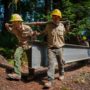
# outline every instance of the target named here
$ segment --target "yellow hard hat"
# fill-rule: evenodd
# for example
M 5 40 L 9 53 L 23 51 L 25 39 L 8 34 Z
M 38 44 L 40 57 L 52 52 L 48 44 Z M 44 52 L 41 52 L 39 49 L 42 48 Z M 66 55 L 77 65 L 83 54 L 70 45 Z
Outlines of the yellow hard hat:
M 60 17 L 61 19 L 62 17 L 62 15 L 60 10 L 58 9 L 54 9 L 51 14 L 51 16 L 56 15 Z
M 22 22 L 23 21 L 22 17 L 18 14 L 12 14 L 11 17 L 10 21 L 12 22 L 15 21 L 21 21 Z
M 85 40 L 88 38 L 85 36 L 83 36 L 82 39 Z

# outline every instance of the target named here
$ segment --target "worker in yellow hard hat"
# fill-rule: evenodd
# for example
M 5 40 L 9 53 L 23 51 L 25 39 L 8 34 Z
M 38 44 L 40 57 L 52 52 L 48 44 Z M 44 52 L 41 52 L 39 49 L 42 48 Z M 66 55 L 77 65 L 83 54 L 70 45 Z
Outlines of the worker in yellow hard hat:
M 38 32 L 35 34 L 40 35 L 46 35 L 47 37 L 48 51 L 48 56 L 49 64 L 47 74 L 48 78 L 48 82 L 46 84 L 45 82 L 45 87 L 52 87 L 53 80 L 56 78 L 54 76 L 55 72 L 55 68 L 56 64 L 55 63 L 55 58 L 58 64 L 59 71 L 59 75 L 58 79 L 61 80 L 65 79 L 64 78 L 64 66 L 63 55 L 63 51 L 62 49 L 65 44 L 64 39 L 65 28 L 63 23 L 61 22 L 62 14 L 60 10 L 58 9 L 54 9 L 51 13 L 52 20 L 47 23 L 45 30 L 44 30 L 40 33 Z
M 8 74 L 8 77 L 12 79 L 15 79 L 20 80 L 21 78 L 21 60 L 20 60 L 22 56 L 24 51 L 26 51 L 27 57 L 29 58 L 28 54 L 29 56 L 28 52 L 30 52 L 31 46 L 30 41 L 30 37 L 32 37 L 33 33 L 34 33 L 31 28 L 31 27 L 22 23 L 23 21 L 22 17 L 18 14 L 13 14 L 12 13 L 11 18 L 10 20 L 11 24 L 7 23 L 5 25 L 7 30 L 11 32 L 15 35 L 18 40 L 19 44 L 17 45 L 18 47 L 16 49 L 14 56 L 14 73 L 10 74 Z
M 58 24 L 60 21 L 62 17 L 61 11 L 58 9 L 56 9 L 52 11 L 51 14 L 51 18 L 52 16 L 53 23 Z

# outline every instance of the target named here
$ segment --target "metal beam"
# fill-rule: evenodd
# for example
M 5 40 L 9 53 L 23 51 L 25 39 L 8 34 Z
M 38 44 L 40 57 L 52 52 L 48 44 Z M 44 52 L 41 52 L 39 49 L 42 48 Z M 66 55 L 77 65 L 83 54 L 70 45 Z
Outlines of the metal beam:
M 66 44 L 63 49 L 64 50 L 63 55 L 64 59 L 63 57 L 65 63 L 68 63 L 78 61 L 89 59 L 90 59 L 90 48 L 86 46 L 76 45 L 70 44 Z M 40 43 L 36 43 L 32 45 L 32 49 L 31 56 L 32 57 L 31 60 L 31 66 L 33 67 L 30 67 L 36 69 L 42 67 L 47 67 L 48 65 L 47 49 L 47 46 L 44 44 Z M 56 61 L 55 62 L 56 64 Z

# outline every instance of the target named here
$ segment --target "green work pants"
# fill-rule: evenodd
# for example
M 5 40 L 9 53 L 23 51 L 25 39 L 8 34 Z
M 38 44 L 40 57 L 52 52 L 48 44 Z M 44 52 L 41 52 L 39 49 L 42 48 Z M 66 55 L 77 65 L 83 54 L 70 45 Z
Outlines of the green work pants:
M 21 61 L 23 53 L 24 52 L 26 52 L 27 57 L 28 61 L 28 69 L 30 72 L 31 63 L 30 65 L 31 54 L 30 56 L 31 50 L 31 48 L 25 50 L 21 47 L 18 47 L 15 52 L 14 57 L 14 72 L 20 76 L 21 76 Z

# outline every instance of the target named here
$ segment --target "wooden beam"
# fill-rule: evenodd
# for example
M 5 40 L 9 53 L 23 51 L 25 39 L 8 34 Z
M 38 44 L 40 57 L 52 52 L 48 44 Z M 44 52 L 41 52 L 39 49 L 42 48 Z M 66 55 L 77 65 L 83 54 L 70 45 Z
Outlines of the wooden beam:
M 24 24 L 31 25 L 43 25 L 47 23 L 48 22 L 29 22 L 31 23 L 27 22 L 24 22 Z

